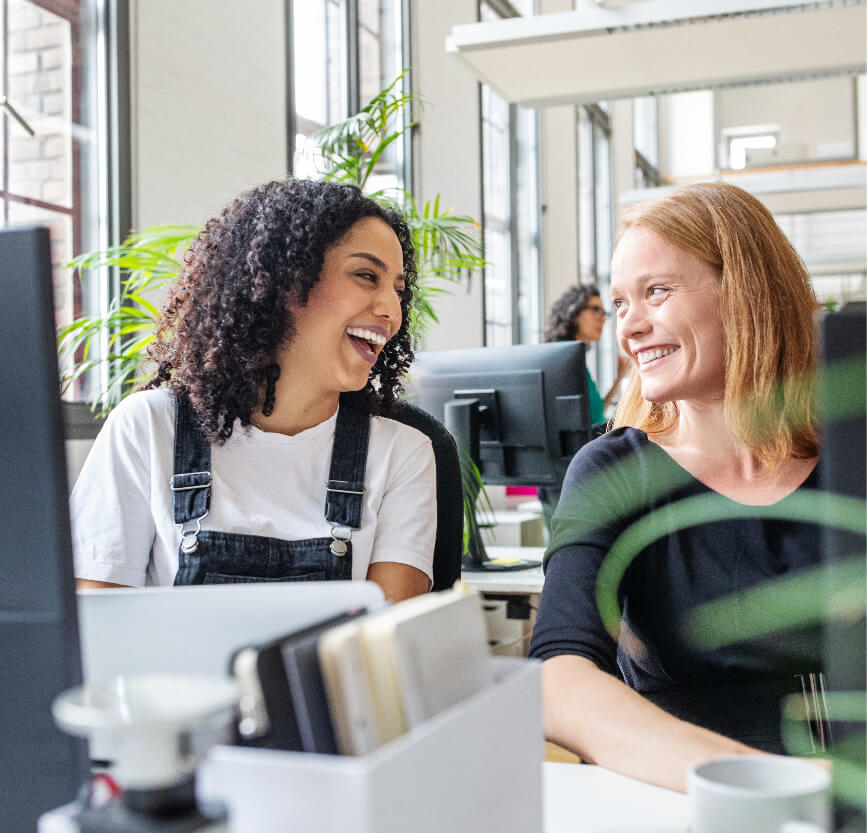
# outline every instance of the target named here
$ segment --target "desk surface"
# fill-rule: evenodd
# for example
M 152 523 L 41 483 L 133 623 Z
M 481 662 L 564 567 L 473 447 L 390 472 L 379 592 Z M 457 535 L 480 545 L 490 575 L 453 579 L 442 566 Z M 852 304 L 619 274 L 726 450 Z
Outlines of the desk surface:
M 463 571 L 461 577 L 462 583 L 472 589 L 482 592 L 522 594 L 537 594 L 541 592 L 544 581 L 541 565 L 527 569 L 489 572 L 475 572 Z M 499 547 L 491 546 L 486 548 L 489 558 L 518 558 L 541 561 L 545 551 L 545 547 Z
M 597 766 L 562 763 L 545 763 L 543 767 L 544 833 L 685 833 L 688 828 L 688 801 L 685 795 L 628 778 Z

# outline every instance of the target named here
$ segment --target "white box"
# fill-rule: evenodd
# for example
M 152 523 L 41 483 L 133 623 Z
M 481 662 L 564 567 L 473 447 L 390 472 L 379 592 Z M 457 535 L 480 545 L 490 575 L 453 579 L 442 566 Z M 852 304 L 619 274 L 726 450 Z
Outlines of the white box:
M 229 812 L 229 833 L 349 833 L 536 833 L 542 830 L 542 763 L 544 754 L 539 663 L 531 660 L 493 657 L 494 684 L 364 757 L 334 756 L 227 746 L 214 747 L 198 770 L 198 793 L 202 801 L 224 801 Z

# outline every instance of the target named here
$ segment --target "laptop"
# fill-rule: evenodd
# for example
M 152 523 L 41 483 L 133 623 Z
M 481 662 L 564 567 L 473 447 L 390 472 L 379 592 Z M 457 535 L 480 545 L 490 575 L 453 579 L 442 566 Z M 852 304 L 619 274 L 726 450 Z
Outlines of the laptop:
M 272 640 L 348 610 L 366 608 L 369 612 L 385 606 L 384 596 L 378 585 L 364 581 L 325 581 L 115 589 L 80 590 L 77 594 L 84 679 L 90 684 L 122 675 L 138 675 L 155 672 L 229 675 L 229 658 L 240 647 Z

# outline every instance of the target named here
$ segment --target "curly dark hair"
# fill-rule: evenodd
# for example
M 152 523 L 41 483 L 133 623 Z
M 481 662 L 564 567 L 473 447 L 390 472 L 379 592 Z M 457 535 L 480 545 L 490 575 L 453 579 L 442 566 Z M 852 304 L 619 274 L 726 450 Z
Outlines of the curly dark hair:
M 592 284 L 580 284 L 569 288 L 553 304 L 545 325 L 544 338 L 545 342 L 570 341 L 574 340 L 577 333 L 575 320 L 579 313 L 583 311 L 591 298 L 601 296 L 598 288 Z
M 231 436 L 236 418 L 246 428 L 261 399 L 278 347 L 293 336 L 294 322 L 291 307 L 304 306 L 320 276 L 326 252 L 339 242 L 356 222 L 367 217 L 379 217 L 393 229 L 402 247 L 406 291 L 401 294 L 402 323 L 397 333 L 385 345 L 372 369 L 366 387 L 347 396 L 371 413 L 388 412 L 402 393 L 401 378 L 414 358 L 408 329 L 409 311 L 414 301 L 417 276 L 414 250 L 410 230 L 400 212 L 365 197 L 355 185 L 289 179 L 270 182 L 241 195 L 207 223 L 184 256 L 185 266 L 170 290 L 148 352 L 158 368 L 145 389 L 167 384 L 174 395 L 187 395 L 201 430 L 211 442 L 222 444 Z

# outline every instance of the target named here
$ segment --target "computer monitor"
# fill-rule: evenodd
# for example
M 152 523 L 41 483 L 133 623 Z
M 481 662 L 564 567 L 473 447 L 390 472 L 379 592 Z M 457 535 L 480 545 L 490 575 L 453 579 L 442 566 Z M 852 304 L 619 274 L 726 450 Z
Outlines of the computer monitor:
M 82 682 L 68 509 L 68 497 L 55 336 L 49 234 L 44 227 L 0 231 L 0 388 L 5 399 L 0 418 L 0 577 L 0 722 L 3 748 L 0 760 L 0 826 L 5 833 L 34 833 L 39 815 L 74 798 L 87 770 L 84 744 L 55 728 L 51 711 L 52 700 L 62 691 Z
M 824 491 L 864 501 L 867 496 L 867 423 L 865 419 L 865 357 L 867 353 L 867 307 L 862 302 L 848 304 L 836 313 L 822 315 L 819 326 L 821 345 L 820 388 L 821 434 L 821 480 Z M 827 687 L 831 695 L 830 711 L 833 752 L 856 770 L 865 768 L 865 723 L 867 716 L 863 698 L 867 687 L 867 625 L 862 606 L 860 614 L 838 615 L 841 597 L 863 600 L 867 595 L 867 582 L 863 570 L 854 574 L 846 567 L 864 559 L 867 539 L 867 516 L 860 510 L 860 531 L 830 526 L 824 528 L 824 553 L 829 572 L 828 617 L 824 629 L 824 664 Z M 838 807 L 835 829 L 843 830 L 846 822 L 860 815 L 859 802 L 850 797 L 853 806 L 843 799 Z M 841 716 L 839 692 L 856 692 L 861 699 L 858 713 Z M 865 799 L 862 777 L 861 802 Z
M 483 482 L 492 485 L 543 486 L 559 490 L 571 457 L 591 436 L 591 428 L 584 343 L 576 341 L 502 347 L 418 352 L 411 370 L 410 399 L 444 423 L 476 463 Z M 481 537 L 471 528 L 470 552 L 463 569 L 501 569 L 527 566 L 527 562 L 505 565 L 487 561 Z M 465 478 L 467 498 L 474 501 L 472 482 Z

